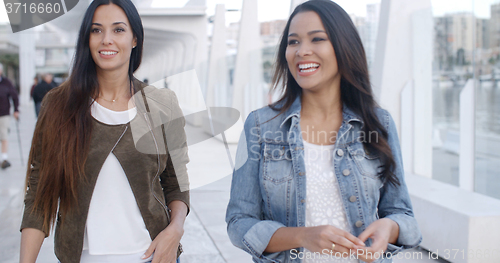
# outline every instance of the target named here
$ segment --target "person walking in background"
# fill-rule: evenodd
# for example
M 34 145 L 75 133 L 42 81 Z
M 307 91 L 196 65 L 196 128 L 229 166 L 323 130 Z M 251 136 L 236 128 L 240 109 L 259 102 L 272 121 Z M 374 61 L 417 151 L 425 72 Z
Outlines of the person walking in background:
M 42 81 L 34 87 L 32 94 L 32 97 L 35 104 L 35 108 L 36 116 L 38 117 L 40 110 L 41 103 L 44 97 L 52 88 L 56 87 L 55 81 L 54 83 L 53 80 L 53 75 L 49 73 L 47 73 L 42 75 Z
M 34 89 L 38 84 L 39 77 L 38 74 L 36 75 L 35 76 L 33 80 L 33 84 L 31 88 L 30 95 L 30 96 L 33 100 Z
M 18 94 L 16 90 L 12 84 L 7 78 L 3 76 L 3 66 L 0 62 L 0 136 L 1 146 L 0 167 L 4 169 L 12 165 L 10 163 L 8 160 L 8 133 L 10 122 L 10 100 L 12 100 L 14 107 L 14 111 L 13 115 L 18 121 L 19 117 L 19 103 Z
M 298 6 L 289 18 L 278 49 L 275 73 L 273 80 L 274 88 L 282 89 L 282 98 L 275 103 L 250 113 L 245 122 L 244 131 L 236 156 L 236 167 L 232 177 L 231 193 L 226 216 L 228 235 L 233 244 L 251 254 L 255 262 L 333 262 L 340 263 L 379 262 L 390 263 L 393 255 L 403 250 L 417 246 L 422 238 L 417 222 L 413 214 L 410 197 L 406 186 L 398 136 L 395 124 L 389 112 L 379 107 L 373 98 L 366 58 L 361 40 L 349 16 L 340 6 L 329 0 L 310 0 Z

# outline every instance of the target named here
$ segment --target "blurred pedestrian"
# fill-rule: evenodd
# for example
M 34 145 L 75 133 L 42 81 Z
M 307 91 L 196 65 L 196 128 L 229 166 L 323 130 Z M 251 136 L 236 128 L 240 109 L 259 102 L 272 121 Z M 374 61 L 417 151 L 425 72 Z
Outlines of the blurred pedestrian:
M 33 99 L 34 89 L 38 84 L 38 80 L 39 78 L 38 74 L 36 75 L 35 76 L 33 80 L 33 84 L 31 88 L 30 95 L 31 99 L 32 97 Z
M 19 112 L 18 107 L 19 105 L 18 94 L 11 82 L 7 78 L 2 76 L 3 72 L 3 66 L 0 62 L 0 136 L 1 146 L 0 167 L 4 169 L 12 165 L 10 163 L 8 160 L 8 131 L 10 120 L 10 100 L 12 100 L 14 105 L 14 113 L 13 115 L 18 121 L 19 117 Z
M 40 110 L 41 103 L 44 97 L 47 93 L 49 91 L 53 88 L 57 86 L 55 84 L 53 81 L 53 75 L 49 73 L 47 73 L 42 75 L 42 81 L 34 87 L 33 93 L 32 96 L 35 104 L 35 108 L 36 116 L 38 117 Z

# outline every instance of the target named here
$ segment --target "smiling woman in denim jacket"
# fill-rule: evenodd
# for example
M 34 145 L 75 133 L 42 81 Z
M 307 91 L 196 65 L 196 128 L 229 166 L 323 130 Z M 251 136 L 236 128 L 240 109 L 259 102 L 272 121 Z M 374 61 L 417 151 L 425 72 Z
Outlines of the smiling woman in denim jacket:
M 396 127 L 389 113 L 378 107 L 373 98 L 363 46 L 355 27 L 346 12 L 336 4 L 327 0 L 311 0 L 300 5 L 294 10 L 285 28 L 279 48 L 274 79 L 275 88 L 283 82 L 283 96 L 278 102 L 253 112 L 247 117 L 237 154 L 226 218 L 228 233 L 233 244 L 251 254 L 255 262 L 392 262 L 392 256 L 403 249 L 413 248 L 421 242 L 421 235 L 413 213 L 410 199 L 404 178 L 403 166 Z

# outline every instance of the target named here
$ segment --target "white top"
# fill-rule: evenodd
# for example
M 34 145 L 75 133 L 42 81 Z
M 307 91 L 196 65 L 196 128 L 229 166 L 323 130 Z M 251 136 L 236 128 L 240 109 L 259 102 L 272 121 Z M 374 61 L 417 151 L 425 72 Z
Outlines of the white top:
M 350 231 L 338 184 L 334 170 L 333 161 L 335 145 L 316 145 L 303 141 L 304 147 L 304 158 L 306 173 L 306 219 L 305 226 L 308 227 L 324 225 L 331 225 L 348 232 Z M 305 255 L 303 263 L 329 262 L 344 263 L 357 263 L 358 259 L 345 259 L 333 257 L 329 254 L 316 255 L 304 248 Z M 307 256 L 309 252 L 310 257 Z
M 81 259 L 81 263 L 113 262 L 128 263 L 148 262 L 152 258 L 144 260 L 140 259 L 151 243 L 151 239 L 140 212 L 133 193 L 123 168 L 114 154 L 110 152 L 99 173 L 90 204 L 84 237 L 84 245 Z M 91 115 L 100 122 L 111 125 L 125 124 L 134 118 L 137 113 L 136 108 L 118 112 L 107 109 L 94 101 L 91 108 Z

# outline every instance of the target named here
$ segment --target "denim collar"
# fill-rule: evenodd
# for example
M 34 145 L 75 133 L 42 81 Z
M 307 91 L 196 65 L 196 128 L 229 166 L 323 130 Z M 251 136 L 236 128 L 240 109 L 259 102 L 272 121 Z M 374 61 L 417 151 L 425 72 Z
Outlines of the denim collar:
M 280 125 L 280 129 L 290 118 L 294 117 L 300 120 L 301 104 L 301 98 L 302 97 L 298 96 L 297 97 L 292 104 L 288 110 L 284 112 L 284 116 L 286 116 L 282 123 Z M 361 117 L 354 113 L 351 109 L 344 105 L 343 106 L 343 123 L 359 122 L 363 127 L 364 123 Z

